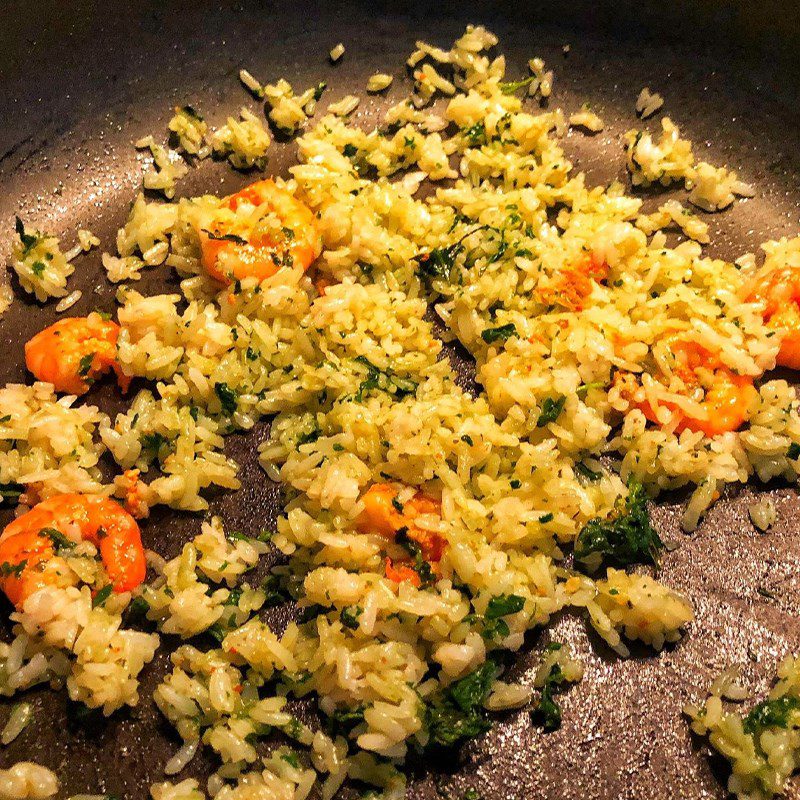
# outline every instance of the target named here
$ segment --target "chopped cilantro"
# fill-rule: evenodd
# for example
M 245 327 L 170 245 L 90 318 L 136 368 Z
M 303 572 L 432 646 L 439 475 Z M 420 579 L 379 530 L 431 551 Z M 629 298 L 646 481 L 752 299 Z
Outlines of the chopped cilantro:
M 238 395 L 236 391 L 232 389 L 225 382 L 217 382 L 214 387 L 215 392 L 221 404 L 222 411 L 229 416 L 233 414 L 237 410 Z
M 464 248 L 460 241 L 446 247 L 436 248 L 427 252 L 419 254 L 413 258 L 418 264 L 418 273 L 421 278 L 429 280 L 441 280 L 450 283 L 456 259 Z
M 473 125 L 463 129 L 461 132 L 470 147 L 479 147 L 487 143 L 485 124 L 481 119 Z
M 483 703 L 488 695 L 496 675 L 496 666 L 493 661 L 488 661 L 473 672 L 452 684 L 428 702 L 425 709 L 425 725 L 429 734 L 431 744 L 447 747 L 452 746 L 465 739 L 474 738 L 489 729 L 490 724 L 482 707 Z
M 107 585 L 98 590 L 92 600 L 92 607 L 95 608 L 103 606 L 110 596 L 113 589 L 111 584 L 107 584 Z
M 529 86 L 536 78 L 536 76 L 531 76 L 518 81 L 506 82 L 502 82 L 498 84 L 500 89 L 503 94 L 508 95 L 513 94 L 520 89 Z
M 140 438 L 141 449 L 154 457 L 158 457 L 161 447 L 168 442 L 167 438 L 162 434 L 158 432 L 150 432 L 152 433 L 142 434 Z
M 27 559 L 25 559 L 16 564 L 13 564 L 7 561 L 0 563 L 0 575 L 3 577 L 7 577 L 12 576 L 18 579 L 27 565 Z
M 603 476 L 603 472 L 593 470 L 582 462 L 576 462 L 574 466 L 575 471 L 581 476 L 589 481 L 594 482 L 600 480 Z
M 88 353 L 81 357 L 79 364 L 79 375 L 83 377 L 87 376 L 92 367 L 95 355 L 94 353 Z
M 524 607 L 525 601 L 524 597 L 513 594 L 509 595 L 505 594 L 501 594 L 491 598 L 489 602 L 484 617 L 489 620 L 493 620 L 505 616 L 519 612 Z
M 500 341 L 505 341 L 511 337 L 518 336 L 516 328 L 512 322 L 498 327 L 485 329 L 481 332 L 481 337 L 485 343 L 490 344 Z
M 537 421 L 537 427 L 541 428 L 557 420 L 563 411 L 566 401 L 566 396 L 560 395 L 554 398 L 546 397 L 542 403 L 542 409 Z
M 196 111 L 191 105 L 185 105 L 180 109 L 183 113 L 197 121 L 203 121 L 203 116 Z
M 50 539 L 56 549 L 71 549 L 75 547 L 75 542 L 67 537 L 55 528 L 44 528 L 40 530 L 40 534 Z
M 794 695 L 788 694 L 777 698 L 764 701 L 756 705 L 743 720 L 743 728 L 746 733 L 753 735 L 757 738 L 766 728 L 781 728 L 786 729 L 789 725 L 791 715 L 795 712 L 800 711 L 800 698 Z
M 15 229 L 23 246 L 23 256 L 27 255 L 33 247 L 37 244 L 39 237 L 33 234 L 26 233 L 24 225 L 19 216 L 15 216 Z
M 574 550 L 576 560 L 590 571 L 595 571 L 604 561 L 626 566 L 633 563 L 649 563 L 657 565 L 659 551 L 665 546 L 650 522 L 645 490 L 637 480 L 631 479 L 628 485 L 628 496 L 624 500 L 618 500 L 615 509 L 608 519 L 594 518 L 585 525 L 577 537 Z
M 365 394 L 375 389 L 392 394 L 398 399 L 415 393 L 418 384 L 411 379 L 396 375 L 391 369 L 383 370 L 375 366 L 365 356 L 357 356 L 353 361 L 367 367 L 367 376 L 361 383 L 354 397 L 355 401 L 360 403 L 364 401 Z
M 231 233 L 221 234 L 208 230 L 202 228 L 202 232 L 206 234 L 210 239 L 218 241 L 227 241 L 243 245 L 248 244 L 247 240 L 241 237 Z
M 545 730 L 550 731 L 558 729 L 561 725 L 562 715 L 560 707 L 554 698 L 555 689 L 566 680 L 559 664 L 554 664 L 551 669 L 545 681 L 538 704 L 534 712 L 534 716 L 540 719 Z
M 363 613 L 363 609 L 359 606 L 349 606 L 342 609 L 340 613 L 340 620 L 344 626 L 352 630 L 358 629 L 359 625 L 358 617 Z

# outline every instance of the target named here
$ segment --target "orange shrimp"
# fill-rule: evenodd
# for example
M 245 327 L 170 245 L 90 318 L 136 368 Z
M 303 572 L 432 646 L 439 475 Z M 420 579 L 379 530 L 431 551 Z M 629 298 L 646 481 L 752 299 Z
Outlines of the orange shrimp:
M 542 300 L 548 305 L 560 305 L 571 311 L 579 311 L 583 309 L 587 298 L 591 295 L 595 283 L 601 283 L 608 278 L 608 266 L 602 257 L 592 251 L 584 256 L 577 264 L 566 267 L 558 275 L 553 285 L 541 290 Z
M 800 267 L 787 266 L 770 271 L 757 280 L 748 297 L 748 301 L 762 301 L 765 307 L 763 313 L 765 322 L 770 329 L 785 332 L 776 361 L 777 365 L 800 370 Z
M 419 491 L 409 499 L 401 504 L 397 498 L 402 488 L 390 483 L 373 484 L 363 496 L 364 509 L 356 522 L 358 529 L 365 533 L 375 533 L 393 541 L 400 529 L 405 529 L 409 538 L 419 545 L 422 557 L 435 569 L 442 557 L 446 543 L 445 539 L 436 532 L 420 527 L 415 520 L 422 515 L 441 516 L 441 502 Z M 391 559 L 386 560 L 386 577 L 399 582 L 409 578 L 408 571 L 413 572 L 419 582 L 419 576 L 411 567 L 404 565 L 395 567 Z
M 272 276 L 282 267 L 298 266 L 305 272 L 321 253 L 322 241 L 313 212 L 289 192 L 279 187 L 270 178 L 255 183 L 224 199 L 220 206 L 222 212 L 217 220 L 199 229 L 201 261 L 205 270 L 214 278 L 226 284 L 249 277 L 255 277 L 262 280 Z
M 102 561 L 115 592 L 131 591 L 144 580 L 146 571 L 145 557 L 138 525 L 131 515 L 113 500 L 99 495 L 63 494 L 47 499 L 10 523 L 0 535 L 0 588 L 17 608 L 21 608 L 27 598 L 36 591 L 58 582 L 58 569 L 51 567 L 57 544 L 55 532 L 72 541 L 86 540 L 99 548 Z
M 125 375 L 117 359 L 117 341 L 120 328 L 115 322 L 103 319 L 100 314 L 92 313 L 86 317 L 64 318 L 38 333 L 25 344 L 25 357 L 27 369 L 38 379 L 53 384 L 57 391 L 79 395 L 88 391 L 90 384 L 110 369 L 114 369 L 119 384 L 123 391 L 127 391 L 131 378 Z
M 739 429 L 748 418 L 749 410 L 756 392 L 751 376 L 739 375 L 723 364 L 717 356 L 698 344 L 672 335 L 667 340 L 670 351 L 675 357 L 673 373 L 679 377 L 688 391 L 694 396 L 703 397 L 697 401 L 705 413 L 700 416 L 692 416 L 674 403 L 661 402 L 678 417 L 676 432 L 688 430 L 714 436 Z M 638 381 L 628 373 L 616 373 L 615 383 L 624 383 L 623 393 L 632 399 L 639 387 Z M 648 420 L 657 424 L 661 424 L 655 411 L 647 399 L 632 402 L 633 406 L 639 408 Z

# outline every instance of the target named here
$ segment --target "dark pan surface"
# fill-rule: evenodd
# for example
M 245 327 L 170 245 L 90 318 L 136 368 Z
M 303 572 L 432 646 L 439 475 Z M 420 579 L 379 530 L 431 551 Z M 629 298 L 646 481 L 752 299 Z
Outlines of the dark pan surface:
M 109 250 L 142 175 L 130 142 L 149 132 L 161 136 L 173 105 L 191 102 L 215 124 L 242 105 L 257 107 L 237 83 L 236 72 L 244 65 L 264 81 L 284 76 L 301 88 L 326 79 L 329 101 L 363 88 L 367 76 L 379 69 L 403 76 L 401 65 L 417 37 L 445 45 L 469 22 L 485 22 L 499 34 L 513 74 L 523 74 L 526 58 L 539 53 L 556 69 L 555 103 L 571 112 L 587 101 L 606 119 L 607 129 L 594 138 L 570 134 L 567 153 L 594 181 L 625 177 L 620 135 L 635 123 L 632 105 L 645 84 L 665 95 L 666 110 L 710 161 L 734 165 L 758 186 L 758 197 L 711 219 L 714 254 L 733 258 L 769 237 L 799 233 L 797 181 L 800 149 L 800 72 L 791 56 L 798 16 L 796 4 L 677 3 L 662 11 L 657 4 L 551 3 L 532 10 L 522 4 L 395 3 L 379 14 L 380 4 L 239 4 L 128 2 L 6 3 L 0 33 L 0 258 L 7 259 L 15 215 L 70 238 L 79 225 L 92 227 Z M 680 545 L 664 559 L 661 579 L 692 598 L 697 618 L 682 643 L 658 656 L 638 652 L 626 662 L 610 656 L 578 617 L 559 618 L 549 634 L 531 635 L 513 673 L 530 682 L 541 644 L 550 637 L 572 642 L 586 663 L 586 679 L 563 696 L 564 725 L 545 736 L 524 711 L 507 714 L 488 735 L 451 758 L 415 770 L 411 793 L 416 798 L 460 797 L 468 786 L 495 800 L 519 798 L 722 798 L 724 770 L 689 733 L 679 709 L 688 699 L 699 699 L 715 673 L 731 663 L 743 664 L 745 682 L 763 694 L 779 658 L 800 645 L 800 543 L 797 536 L 800 507 L 794 488 L 770 487 L 780 519 L 768 535 L 755 532 L 746 512 L 759 487 L 731 490 L 690 537 L 678 531 L 681 497 L 665 499 L 653 513 L 662 536 Z M 167 646 L 145 672 L 140 707 L 109 719 L 77 720 L 61 693 L 31 691 L 36 721 L 0 756 L 0 767 L 28 758 L 52 767 L 63 780 L 63 793 L 104 792 L 131 799 L 144 798 L 178 743 L 149 698 L 168 665 Z M 254 446 L 267 432 L 264 425 L 248 437 L 232 437 L 228 451 L 241 463 L 244 490 L 216 498 L 212 507 L 232 527 L 250 533 L 274 524 L 280 495 L 256 467 Z M 19 298 L 0 323 L 0 381 L 23 380 L 22 342 L 54 318 L 52 304 L 45 309 Z M 159 511 L 144 526 L 145 543 L 170 557 L 199 529 L 199 517 Z M 85 292 L 75 314 L 112 306 L 113 288 L 104 281 L 97 251 L 80 258 L 70 285 Z M 179 185 L 181 194 L 232 191 L 249 179 L 208 161 Z M 407 87 L 397 80 L 386 98 L 363 100 L 357 118 L 366 125 Z M 283 174 L 295 157 L 292 143 L 273 146 L 270 170 Z M 150 271 L 140 285 L 148 293 L 175 284 L 164 273 Z M 348 48 L 342 64 L 331 69 L 326 52 L 340 39 Z M 206 775 L 212 761 L 198 757 L 184 775 Z M 88 398 L 111 408 L 111 392 L 100 387 Z M 452 352 L 465 381 L 471 380 L 469 362 Z M 11 705 L 0 708 L 0 724 Z

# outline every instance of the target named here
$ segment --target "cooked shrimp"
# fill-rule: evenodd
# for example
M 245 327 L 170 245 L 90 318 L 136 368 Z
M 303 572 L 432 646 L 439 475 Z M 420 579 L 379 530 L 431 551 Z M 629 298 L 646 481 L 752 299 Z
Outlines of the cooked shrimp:
M 289 192 L 267 179 L 255 183 L 223 200 L 218 218 L 199 230 L 202 265 L 211 276 L 226 284 L 249 277 L 255 277 L 262 280 L 274 275 L 280 268 L 298 266 L 305 272 L 322 251 L 322 241 L 313 212 Z
M 595 283 L 600 283 L 608 278 L 608 266 L 602 257 L 593 252 L 589 252 L 577 264 L 566 267 L 557 275 L 553 284 L 541 291 L 542 301 L 549 305 L 560 305 L 571 311 L 579 311 L 583 309 L 586 301 L 593 291 Z
M 768 328 L 784 332 L 776 364 L 793 369 L 800 369 L 800 268 L 787 266 L 782 268 L 775 269 L 764 275 L 756 282 L 747 299 L 751 301 L 764 301 L 764 318 Z
M 47 499 L 10 523 L 0 535 L 0 588 L 18 609 L 36 591 L 59 582 L 58 566 L 53 564 L 58 539 L 56 533 L 75 542 L 87 540 L 99 548 L 102 561 L 115 592 L 131 591 L 144 580 L 146 570 L 145 557 L 138 524 L 116 501 L 99 495 L 63 494 Z
M 756 391 L 751 376 L 737 375 L 715 355 L 699 344 L 675 336 L 668 339 L 668 345 L 675 361 L 672 371 L 681 381 L 694 402 L 702 411 L 697 415 L 692 415 L 675 403 L 664 401 L 659 404 L 669 409 L 679 419 L 674 430 L 679 433 L 685 430 L 705 433 L 709 437 L 740 429 L 746 420 Z M 628 373 L 618 373 L 614 382 L 623 386 L 622 392 L 632 400 L 632 405 L 640 409 L 648 420 L 657 424 L 662 424 L 655 410 L 647 399 L 636 400 L 633 395 L 638 394 L 639 382 Z
M 130 380 L 123 372 L 117 359 L 117 340 L 120 328 L 115 322 L 103 319 L 99 314 L 93 313 L 86 317 L 64 318 L 36 334 L 25 344 L 25 357 L 27 369 L 38 379 L 53 384 L 57 391 L 80 395 L 88 391 L 90 384 L 110 369 L 114 369 L 119 384 L 123 391 L 127 390 Z
M 402 491 L 398 485 L 389 483 L 379 483 L 371 486 L 362 498 L 364 508 L 357 522 L 359 530 L 365 533 L 375 533 L 393 541 L 400 530 L 405 529 L 408 537 L 419 545 L 420 552 L 425 561 L 435 567 L 441 559 L 446 543 L 443 537 L 434 531 L 422 527 L 418 522 L 418 518 L 424 516 L 441 517 L 441 502 L 419 491 L 402 504 L 398 498 Z M 409 578 L 409 572 L 413 572 L 419 581 L 419 575 L 408 565 L 393 566 L 391 559 L 386 560 L 386 576 L 398 582 Z

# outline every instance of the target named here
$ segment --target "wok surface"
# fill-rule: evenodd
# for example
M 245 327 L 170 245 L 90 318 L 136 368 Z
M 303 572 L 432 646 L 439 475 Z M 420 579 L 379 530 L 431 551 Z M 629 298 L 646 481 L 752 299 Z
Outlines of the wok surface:
M 729 10 L 736 4 L 672 5 L 677 20 L 666 20 L 656 4 L 646 4 L 632 17 L 633 4 L 546 3 L 534 12 L 506 4 L 405 3 L 295 4 L 290 5 L 128 2 L 26 3 L 7 3 L 0 38 L 0 256 L 5 262 L 12 243 L 14 214 L 64 237 L 69 245 L 78 226 L 90 227 L 110 250 L 141 180 L 142 167 L 130 143 L 146 133 L 162 134 L 174 104 L 192 103 L 215 125 L 241 106 L 258 107 L 237 82 L 238 68 L 246 67 L 263 81 L 283 76 L 300 89 L 324 79 L 330 85 L 320 107 L 351 92 L 362 94 L 367 76 L 381 69 L 404 77 L 402 66 L 417 37 L 445 45 L 469 22 L 484 22 L 499 34 L 511 76 L 524 73 L 527 58 L 539 54 L 557 71 L 552 104 L 574 112 L 586 101 L 606 120 L 607 128 L 594 138 L 572 132 L 566 140 L 567 155 L 596 182 L 625 177 L 621 134 L 636 123 L 632 107 L 644 84 L 666 96 L 666 112 L 680 125 L 704 159 L 734 166 L 758 188 L 758 197 L 711 218 L 712 254 L 734 258 L 767 238 L 800 233 L 798 176 L 800 70 L 782 57 L 789 38 L 770 40 L 769 25 L 782 22 L 774 16 L 755 24 Z M 561 696 L 564 722 L 560 731 L 544 735 L 524 711 L 502 715 L 491 732 L 450 759 L 413 767 L 411 797 L 460 797 L 469 786 L 486 798 L 722 798 L 724 770 L 690 734 L 679 710 L 686 701 L 699 699 L 716 673 L 731 663 L 743 664 L 744 682 L 763 694 L 781 656 L 800 645 L 800 544 L 797 537 L 800 503 L 794 488 L 771 486 L 779 521 L 767 534 L 756 533 L 746 509 L 760 490 L 754 486 L 729 491 L 692 536 L 679 532 L 680 496 L 660 501 L 653 514 L 661 536 L 680 545 L 665 556 L 660 579 L 691 598 L 697 615 L 684 640 L 656 657 L 639 650 L 626 662 L 612 656 L 578 616 L 562 616 L 547 633 L 531 634 L 511 673 L 530 683 L 542 644 L 550 638 L 572 642 L 587 666 L 584 680 Z M 145 672 L 139 707 L 111 718 L 78 719 L 61 692 L 31 691 L 35 720 L 0 756 L 0 767 L 31 759 L 53 768 L 62 780 L 63 797 L 80 791 L 143 799 L 179 743 L 149 698 L 167 668 L 171 641 Z M 215 497 L 212 507 L 230 528 L 252 533 L 274 524 L 281 498 L 256 465 L 255 446 L 267 433 L 266 423 L 247 436 L 231 436 L 227 450 L 240 464 L 244 490 Z M 26 301 L 19 297 L 0 323 L 0 382 L 25 380 L 21 343 L 55 318 L 54 309 Z M 146 544 L 169 558 L 199 529 L 199 516 L 158 510 L 142 529 Z M 112 308 L 114 288 L 104 279 L 98 251 L 80 257 L 69 285 L 84 292 L 72 315 Z M 209 160 L 179 184 L 179 195 L 232 191 L 250 179 Z M 409 88 L 398 79 L 385 97 L 365 98 L 354 119 L 365 126 Z M 269 170 L 282 175 L 295 159 L 293 143 L 273 144 Z M 163 270 L 150 270 L 139 286 L 150 293 L 177 285 Z M 100 385 L 88 398 L 109 410 L 116 406 L 112 391 Z M 199 756 L 181 776 L 206 775 L 214 760 Z M 340 39 L 348 49 L 341 64 L 331 68 L 326 53 Z M 448 351 L 466 382 L 471 382 L 471 365 L 459 350 Z M 798 19 L 788 4 L 776 3 L 772 11 Z M 269 618 L 277 624 L 290 613 L 283 608 Z M 0 723 L 14 701 L 4 701 Z M 7 604 L 0 611 L 7 629 Z

